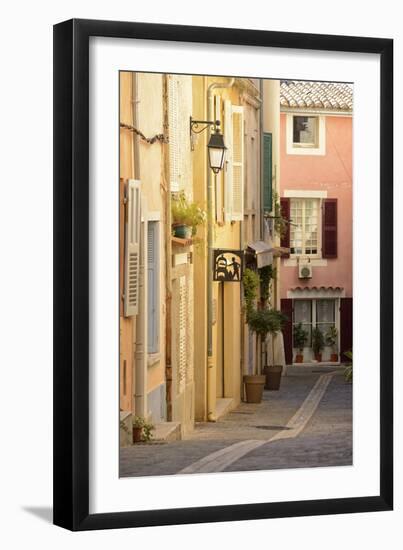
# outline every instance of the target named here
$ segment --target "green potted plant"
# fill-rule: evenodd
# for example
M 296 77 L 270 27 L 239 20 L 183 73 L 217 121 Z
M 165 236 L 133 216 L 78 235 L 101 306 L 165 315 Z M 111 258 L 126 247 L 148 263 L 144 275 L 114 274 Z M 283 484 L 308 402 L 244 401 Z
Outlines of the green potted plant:
M 343 354 L 352 362 L 347 364 L 346 363 L 344 370 L 344 377 L 346 381 L 347 382 L 352 383 L 353 375 L 353 352 L 351 351 L 347 351 Z
M 260 281 L 258 273 L 252 269 L 246 268 L 243 274 L 242 282 L 244 297 L 245 304 L 246 322 L 248 322 L 249 314 L 254 311 L 255 306 L 257 298 L 258 290 L 259 285 Z
M 153 424 L 147 422 L 143 417 L 139 416 L 134 416 L 132 420 L 132 433 L 133 443 L 137 443 L 141 441 L 149 441 L 152 437 L 152 432 L 155 428 Z
M 299 323 L 294 326 L 293 335 L 294 342 L 294 346 L 298 349 L 299 353 L 296 354 L 295 363 L 303 363 L 303 350 L 305 346 L 308 336 L 307 331 L 303 329 L 302 324 L 303 323 Z
M 171 208 L 172 216 L 172 227 L 174 236 L 185 239 L 189 239 L 196 234 L 197 226 L 204 224 L 206 219 L 206 213 L 197 203 L 188 201 L 184 193 L 181 193 L 178 197 L 172 200 Z
M 250 312 L 248 322 L 250 329 L 257 334 L 261 343 L 264 343 L 268 334 L 272 334 L 272 356 L 274 360 L 274 335 L 281 330 L 286 318 L 282 313 L 275 309 L 263 308 L 258 310 L 254 310 Z M 245 381 L 246 393 L 252 391 L 257 397 L 260 396 L 259 403 L 262 397 L 263 387 L 260 386 L 262 382 L 261 378 L 263 378 L 263 384 L 267 389 L 274 390 L 278 390 L 280 386 L 282 370 L 282 365 L 267 365 L 267 350 L 266 348 L 265 355 L 264 377 L 254 380 L 250 380 L 250 377 Z M 247 388 L 249 384 L 252 388 Z M 248 398 L 246 399 L 250 402 Z
M 325 342 L 324 340 L 324 336 L 321 330 L 317 327 L 315 327 L 312 332 L 312 348 L 314 352 L 315 360 L 319 362 L 323 361 L 322 360 L 322 353 L 321 353 L 324 347 Z
M 337 342 L 338 332 L 335 326 L 331 325 L 325 335 L 325 342 L 326 346 L 331 347 L 332 351 L 330 361 L 333 362 L 337 362 L 338 360 L 338 354 L 336 350 L 336 346 Z
M 268 302 L 270 305 L 270 297 L 271 293 L 270 291 L 271 287 L 271 283 L 277 276 L 277 270 L 271 264 L 258 269 L 259 276 L 260 282 L 260 299 L 262 307 L 265 307 Z
M 272 357 L 273 365 L 267 365 L 267 349 L 265 354 L 266 359 L 265 363 L 266 383 L 265 388 L 269 390 L 279 390 L 281 382 L 281 378 L 283 369 L 283 366 L 274 363 L 274 339 L 277 334 L 282 331 L 284 325 L 288 318 L 279 311 L 271 308 L 267 327 L 269 332 L 267 333 L 271 335 L 272 351 Z

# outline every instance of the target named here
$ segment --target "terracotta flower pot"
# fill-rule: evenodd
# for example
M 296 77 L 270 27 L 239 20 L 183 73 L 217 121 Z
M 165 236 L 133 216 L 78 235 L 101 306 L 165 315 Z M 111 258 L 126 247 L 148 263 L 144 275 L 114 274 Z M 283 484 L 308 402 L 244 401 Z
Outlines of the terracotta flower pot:
M 315 353 L 315 360 L 319 361 L 317 362 L 322 362 L 322 353 Z
M 262 399 L 263 391 L 266 380 L 266 375 L 244 375 L 243 380 L 245 387 L 245 391 L 246 401 L 249 403 L 260 403 Z
M 271 366 L 265 366 L 264 370 L 266 378 L 265 389 L 273 391 L 279 390 L 281 382 L 281 377 L 283 368 L 282 365 L 273 365 Z
M 333 362 L 337 362 L 338 360 L 338 354 L 336 353 L 332 353 L 331 356 L 330 361 Z
M 302 363 L 303 361 L 303 354 L 296 354 L 295 361 L 297 363 Z
M 134 427 L 133 425 L 132 430 L 132 435 L 133 443 L 136 443 L 141 441 L 143 428 L 141 427 Z

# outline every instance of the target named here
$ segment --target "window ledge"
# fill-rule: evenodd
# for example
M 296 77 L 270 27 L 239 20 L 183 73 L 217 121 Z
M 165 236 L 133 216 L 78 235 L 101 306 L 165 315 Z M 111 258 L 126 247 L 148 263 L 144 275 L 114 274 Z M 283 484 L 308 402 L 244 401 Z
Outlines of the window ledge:
M 159 353 L 150 353 L 152 354 L 148 354 L 147 363 L 148 367 L 154 366 L 155 364 L 159 363 L 161 358 L 161 354 Z
M 184 247 L 191 246 L 193 243 L 193 239 L 185 239 L 177 237 L 172 236 L 172 245 L 175 245 L 180 247 Z
M 325 155 L 325 151 L 324 147 L 298 147 L 288 146 L 287 149 L 287 154 L 290 155 L 300 155 L 323 156 Z
M 307 262 L 313 267 L 327 267 L 328 265 L 328 259 L 316 258 L 303 257 L 305 258 L 300 258 L 300 261 Z M 284 259 L 284 264 L 282 264 L 286 267 L 294 267 L 298 266 L 298 258 L 294 258 L 290 258 Z

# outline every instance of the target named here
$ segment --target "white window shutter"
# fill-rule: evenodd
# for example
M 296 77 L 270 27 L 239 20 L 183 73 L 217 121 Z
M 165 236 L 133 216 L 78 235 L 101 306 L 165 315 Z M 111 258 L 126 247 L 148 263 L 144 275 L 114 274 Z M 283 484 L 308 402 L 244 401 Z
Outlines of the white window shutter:
M 178 323 L 179 332 L 178 349 L 178 391 L 181 392 L 184 390 L 186 380 L 187 360 L 187 293 L 186 276 L 181 276 L 179 280 L 179 300 Z
M 232 176 L 233 180 L 232 191 L 232 214 L 231 219 L 235 221 L 243 221 L 244 215 L 244 129 L 244 120 L 243 107 L 232 105 L 232 169 L 233 173 Z
M 148 353 L 156 353 L 159 349 L 159 222 L 155 221 L 148 221 L 148 233 L 147 237 L 148 241 L 147 259 L 148 267 L 148 306 L 147 311 L 148 333 L 147 343 L 148 345 Z
M 168 112 L 169 134 L 170 179 L 170 187 L 172 192 L 176 192 L 183 191 L 191 182 L 191 157 L 190 152 L 191 148 L 190 139 L 189 121 L 192 113 L 192 77 L 188 75 L 169 75 L 168 82 Z
M 138 311 L 139 291 L 139 272 L 140 250 L 140 226 L 141 222 L 140 205 L 140 180 L 129 180 L 127 187 L 127 201 L 126 205 L 127 209 L 125 244 L 125 267 L 124 290 L 124 315 L 127 317 L 137 315 Z
M 178 80 L 174 75 L 170 75 L 168 82 L 168 111 L 169 133 L 169 149 L 170 171 L 170 187 L 172 192 L 176 192 L 180 190 L 179 181 L 179 167 L 180 163 L 179 154 L 179 96 L 179 89 L 178 91 L 179 84 Z
M 224 142 L 227 149 L 225 153 L 224 174 L 224 214 L 226 222 L 230 222 L 232 218 L 232 194 L 233 180 L 232 157 L 232 105 L 230 100 L 224 100 Z

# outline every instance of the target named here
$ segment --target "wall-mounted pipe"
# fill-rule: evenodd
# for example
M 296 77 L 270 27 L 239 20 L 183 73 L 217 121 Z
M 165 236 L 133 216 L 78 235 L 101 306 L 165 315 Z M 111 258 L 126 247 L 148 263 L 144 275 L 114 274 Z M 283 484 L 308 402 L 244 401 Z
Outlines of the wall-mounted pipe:
M 133 322 L 133 334 L 135 345 L 135 355 L 133 379 L 134 379 L 134 396 L 135 414 L 140 416 L 147 417 L 147 310 L 147 241 L 147 212 L 144 197 L 142 197 L 141 208 L 142 221 L 141 225 L 140 258 L 139 281 L 139 311 L 134 324 Z M 139 116 L 138 107 L 139 103 L 138 88 L 138 73 L 132 72 L 132 124 L 137 129 Z M 139 136 L 133 132 L 132 142 L 133 162 L 133 173 L 134 179 L 140 180 L 140 151 Z
M 165 187 L 166 191 L 165 196 L 165 237 L 166 243 L 165 252 L 166 256 L 165 261 L 166 277 L 166 304 L 165 313 L 166 317 L 165 330 L 166 341 L 165 346 L 166 389 L 167 416 L 167 420 L 171 422 L 173 413 L 172 409 L 174 388 L 173 387 L 172 350 L 172 243 L 171 239 L 172 233 L 171 193 L 170 170 L 170 146 L 169 141 L 163 145 L 164 163 L 163 170 Z M 171 131 L 169 124 L 169 75 L 165 74 L 163 77 L 163 90 L 164 98 L 163 103 L 164 115 L 164 133 L 169 136 Z

